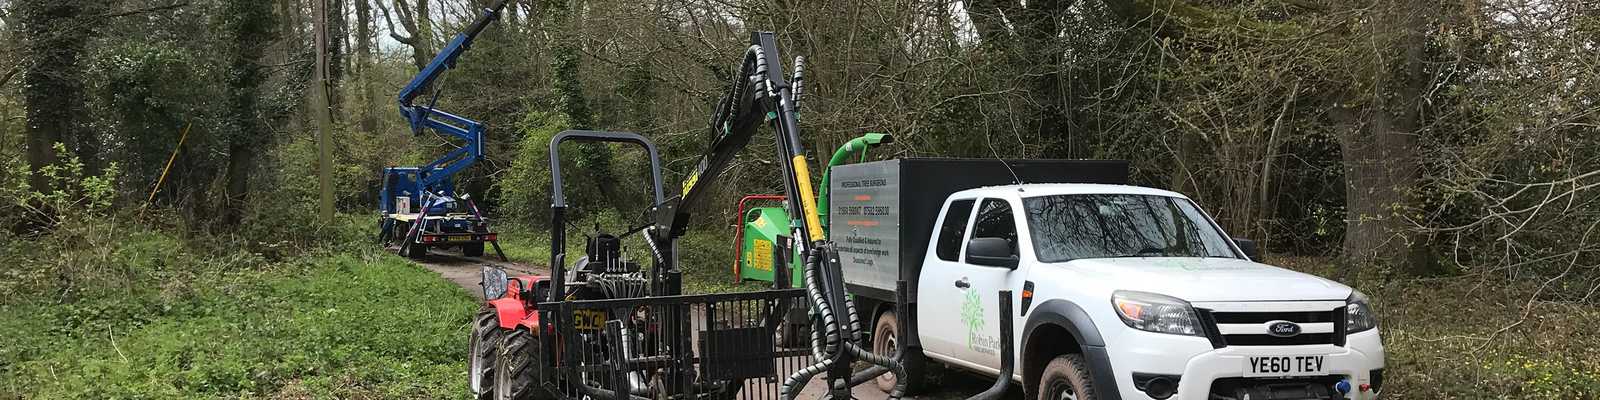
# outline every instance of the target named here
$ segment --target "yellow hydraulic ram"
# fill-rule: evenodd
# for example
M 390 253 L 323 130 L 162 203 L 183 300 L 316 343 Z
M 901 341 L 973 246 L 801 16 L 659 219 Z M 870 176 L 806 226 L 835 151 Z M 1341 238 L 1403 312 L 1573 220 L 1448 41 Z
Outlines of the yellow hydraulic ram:
M 803 155 L 797 155 L 792 158 L 792 164 L 802 205 L 806 225 L 812 240 L 817 241 L 825 240 L 825 236 L 817 210 L 816 198 L 814 194 L 810 176 L 808 163 Z

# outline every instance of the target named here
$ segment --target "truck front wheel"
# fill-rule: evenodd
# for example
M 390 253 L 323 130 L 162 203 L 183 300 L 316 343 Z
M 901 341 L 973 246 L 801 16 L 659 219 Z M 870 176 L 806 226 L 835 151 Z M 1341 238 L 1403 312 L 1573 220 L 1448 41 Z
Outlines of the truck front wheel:
M 1039 381 L 1038 396 L 1037 400 L 1091 400 L 1098 399 L 1092 383 L 1090 372 L 1086 361 L 1081 354 L 1065 354 L 1057 357 L 1049 362 L 1043 371 Z
M 879 315 L 872 336 L 872 349 L 873 353 L 894 358 L 898 350 L 898 342 L 901 338 L 901 332 L 897 315 L 894 311 L 886 311 Z M 900 361 L 908 378 L 906 390 L 908 394 L 917 392 L 923 385 L 925 359 L 920 352 L 913 351 L 906 354 Z M 892 391 L 897 382 L 898 377 L 891 373 L 886 373 L 876 378 L 876 385 L 885 392 Z

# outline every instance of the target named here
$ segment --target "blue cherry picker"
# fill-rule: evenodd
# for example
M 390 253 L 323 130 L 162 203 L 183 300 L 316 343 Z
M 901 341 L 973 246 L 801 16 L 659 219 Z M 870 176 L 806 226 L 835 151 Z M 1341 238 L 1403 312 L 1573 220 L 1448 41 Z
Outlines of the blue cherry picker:
M 421 167 L 388 167 L 383 170 L 383 188 L 379 195 L 381 217 L 379 238 L 387 245 L 398 244 L 400 255 L 415 258 L 425 257 L 429 248 L 459 247 L 464 256 L 481 257 L 488 242 L 503 261 L 507 259 L 498 244 L 496 233 L 490 229 L 488 221 L 467 194 L 457 195 L 452 177 L 467 169 L 484 156 L 483 123 L 435 109 L 440 89 L 434 85 L 444 72 L 455 67 L 457 60 L 488 25 L 498 19 L 507 0 L 500 0 L 483 10 L 479 17 L 443 49 L 398 94 L 399 110 L 416 136 L 427 130 L 432 130 L 465 142 L 459 147 Z M 426 105 L 414 104 L 418 97 L 431 88 L 434 92 Z

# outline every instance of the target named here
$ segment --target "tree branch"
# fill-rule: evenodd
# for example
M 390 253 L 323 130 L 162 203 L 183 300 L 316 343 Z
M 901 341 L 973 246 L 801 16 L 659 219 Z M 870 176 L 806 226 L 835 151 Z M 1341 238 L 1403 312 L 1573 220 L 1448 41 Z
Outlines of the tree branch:
M 89 17 L 92 19 L 109 19 L 136 15 L 155 12 L 173 10 L 185 7 L 190 3 L 174 3 L 172 4 L 129 10 L 105 14 L 96 15 Z
M 14 76 L 20 72 L 22 68 L 24 62 L 18 62 L 15 66 L 11 67 L 3 76 L 0 76 L 0 88 L 4 88 Z
M 402 44 L 413 45 L 414 41 L 412 36 L 401 35 L 396 28 L 387 6 L 384 5 L 385 1 L 379 0 L 374 2 L 379 8 L 389 31 L 389 36 Z

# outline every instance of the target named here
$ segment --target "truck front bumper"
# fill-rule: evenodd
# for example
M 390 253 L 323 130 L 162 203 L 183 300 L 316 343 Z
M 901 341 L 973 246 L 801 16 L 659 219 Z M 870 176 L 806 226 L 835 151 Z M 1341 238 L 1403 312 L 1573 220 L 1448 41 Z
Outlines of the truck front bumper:
M 1377 329 L 1349 335 L 1345 346 L 1323 345 L 1277 346 L 1232 346 L 1214 349 L 1204 338 L 1157 334 L 1140 334 L 1140 346 L 1109 346 L 1120 399 L 1155 399 L 1142 390 L 1133 377 L 1136 373 L 1142 376 L 1159 375 L 1178 377 L 1177 392 L 1168 399 L 1197 400 L 1212 400 L 1213 386 L 1260 386 L 1321 380 L 1329 382 L 1348 381 L 1348 393 L 1334 393 L 1334 397 L 1355 400 L 1377 399 L 1382 388 L 1381 376 L 1376 378 L 1374 372 L 1384 369 L 1384 352 Z M 1246 378 L 1250 357 L 1279 357 L 1283 356 L 1321 356 L 1322 368 L 1318 376 Z M 1249 397 L 1260 400 L 1260 394 Z

